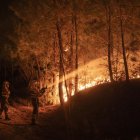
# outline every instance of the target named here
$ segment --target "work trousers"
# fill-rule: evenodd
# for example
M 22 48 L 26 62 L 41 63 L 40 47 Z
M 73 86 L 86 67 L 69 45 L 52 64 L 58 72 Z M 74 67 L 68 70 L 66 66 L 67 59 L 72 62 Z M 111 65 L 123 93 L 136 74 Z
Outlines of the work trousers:
M 4 97 L 2 97 L 1 101 L 1 105 L 0 114 L 1 116 L 4 110 L 5 116 L 6 118 L 8 115 L 8 106 L 9 108 L 8 98 Z

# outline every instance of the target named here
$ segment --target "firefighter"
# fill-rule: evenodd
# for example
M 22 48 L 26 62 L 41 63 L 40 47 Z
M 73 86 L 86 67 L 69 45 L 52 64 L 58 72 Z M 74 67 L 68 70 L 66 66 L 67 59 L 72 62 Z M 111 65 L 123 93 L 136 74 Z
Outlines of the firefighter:
M 48 87 L 43 88 L 40 90 L 39 82 L 36 80 L 34 80 L 30 83 L 29 90 L 31 98 L 32 106 L 33 106 L 32 119 L 32 125 L 35 125 L 38 117 L 39 107 L 39 97 L 40 97 L 45 93 L 45 89 Z
M 2 114 L 4 110 L 5 116 L 5 120 L 10 120 L 10 119 L 8 115 L 8 108 L 9 104 L 8 100 L 10 95 L 10 90 L 9 89 L 10 83 L 8 81 L 4 81 L 2 87 L 2 93 L 1 104 L 0 115 L 0 119 L 2 119 Z

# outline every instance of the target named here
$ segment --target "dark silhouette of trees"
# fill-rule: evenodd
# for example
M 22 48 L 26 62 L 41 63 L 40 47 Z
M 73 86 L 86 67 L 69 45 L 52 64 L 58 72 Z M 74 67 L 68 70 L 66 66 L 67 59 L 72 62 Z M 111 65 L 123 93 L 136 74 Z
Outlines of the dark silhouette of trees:
M 123 23 L 122 11 L 121 6 L 119 7 L 120 13 L 120 22 L 121 34 L 121 38 L 122 48 L 123 58 L 125 71 L 126 79 L 126 81 L 129 81 L 129 76 L 128 67 L 126 55 L 126 52 L 124 40 L 124 36 Z
M 112 35 L 112 28 L 111 21 L 112 23 L 111 18 L 112 20 L 111 11 L 111 1 L 109 0 L 108 5 L 105 1 L 104 4 L 105 2 L 106 16 L 107 20 L 108 32 L 108 56 L 107 54 L 108 58 L 108 67 L 110 79 L 111 83 L 112 82 L 114 81 L 113 76 L 112 66 L 112 62 L 111 58 L 113 46 Z

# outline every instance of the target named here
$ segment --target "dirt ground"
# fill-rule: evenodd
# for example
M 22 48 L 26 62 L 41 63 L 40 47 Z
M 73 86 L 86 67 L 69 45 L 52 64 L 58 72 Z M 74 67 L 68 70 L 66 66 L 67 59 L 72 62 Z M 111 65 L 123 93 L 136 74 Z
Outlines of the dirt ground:
M 66 139 L 65 136 L 65 124 L 62 116 L 61 115 L 58 117 L 55 116 L 54 113 L 58 108 L 60 106 L 56 106 L 40 107 L 40 111 L 39 115 L 38 124 L 34 126 L 31 125 L 31 115 L 32 109 L 31 107 L 19 106 L 17 107 L 10 107 L 9 110 L 9 115 L 11 119 L 12 120 L 8 121 L 4 120 L 5 119 L 0 120 L 0 140 L 11 140 L 9 139 L 16 140 L 51 140 Z

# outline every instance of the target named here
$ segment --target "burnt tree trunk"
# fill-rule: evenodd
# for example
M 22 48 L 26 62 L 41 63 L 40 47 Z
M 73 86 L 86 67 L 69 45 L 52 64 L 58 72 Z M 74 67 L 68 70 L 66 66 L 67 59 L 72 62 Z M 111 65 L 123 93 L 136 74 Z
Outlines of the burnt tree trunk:
M 62 58 L 61 51 L 59 48 L 59 95 L 61 106 L 65 105 L 64 104 L 63 94 L 62 83 L 63 85 L 62 81 L 63 75 L 63 71 L 62 66 L 63 68 Z M 59 24 L 58 20 L 56 24 L 58 34 L 59 46 L 60 49 L 62 46 L 62 42 L 61 33 L 59 25 Z
M 60 72 L 62 72 L 62 77 L 60 78 L 62 78 L 61 80 L 62 82 L 64 77 L 64 82 L 66 90 L 67 97 L 69 100 L 69 95 L 67 85 L 66 76 L 64 66 L 64 60 L 63 51 L 64 53 L 63 49 L 62 36 L 61 34 L 60 23 L 58 19 L 56 24 L 57 28 L 58 35 L 59 45 L 59 50 L 60 54 L 59 52 L 60 60 Z
M 54 57 L 53 55 L 54 66 L 56 62 L 56 49 L 57 45 L 56 40 L 56 34 L 54 34 L 53 39 L 53 53 Z
M 73 59 L 74 55 L 72 54 L 74 54 L 73 47 L 73 40 L 74 40 L 73 36 L 73 32 L 71 32 L 70 37 L 70 53 L 69 60 L 70 64 L 71 72 L 73 71 Z
M 114 69 L 115 79 L 117 82 L 118 78 L 118 70 L 119 58 L 119 46 L 117 46 L 117 51 L 116 49 L 117 52 L 115 53 L 117 53 L 115 57 L 115 64 Z
M 2 81 L 2 75 L 3 75 L 2 71 L 2 67 L 1 60 L 0 61 L 0 81 Z
M 70 51 L 69 58 L 70 72 L 72 73 L 74 69 L 73 64 L 73 60 L 74 55 L 73 51 L 74 53 L 73 48 L 73 42 L 74 38 L 73 35 L 73 31 L 71 31 L 70 38 Z M 69 81 L 69 96 L 73 95 L 72 94 L 73 86 L 73 81 L 72 83 L 73 78 L 72 74 L 71 77 Z
M 126 52 L 124 40 L 124 34 L 123 25 L 122 12 L 121 5 L 120 7 L 120 21 L 121 35 L 122 46 L 123 58 L 124 64 L 126 77 L 126 81 L 129 81 L 129 77 L 128 66 L 126 56 Z
M 39 82 L 40 87 L 41 89 L 41 75 L 40 66 L 37 56 L 34 58 L 36 59 L 37 69 Z
M 5 61 L 4 66 L 4 80 L 8 79 L 7 78 L 7 64 L 5 59 L 4 63 Z
M 36 56 L 36 60 L 37 68 L 38 77 L 40 80 L 40 72 L 41 74 L 40 69 L 40 65 L 37 57 Z
M 14 79 L 14 68 L 13 64 L 14 66 L 13 61 L 12 59 L 11 64 L 11 83 L 13 87 Z
M 114 81 L 113 77 L 112 66 L 112 61 L 111 56 L 113 45 L 112 38 L 113 40 L 112 36 L 112 32 L 111 19 L 111 11 L 110 2 L 108 6 L 106 4 L 105 8 L 106 6 L 105 10 L 106 8 L 106 15 L 108 27 L 108 66 L 110 81 L 113 82 Z
M 75 54 L 76 52 L 75 61 L 75 67 L 76 71 L 75 80 L 75 93 L 79 92 L 78 91 L 78 36 L 77 23 L 77 16 L 75 12 L 74 17 L 74 23 L 75 31 L 76 45 L 76 50 Z

